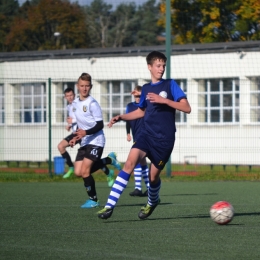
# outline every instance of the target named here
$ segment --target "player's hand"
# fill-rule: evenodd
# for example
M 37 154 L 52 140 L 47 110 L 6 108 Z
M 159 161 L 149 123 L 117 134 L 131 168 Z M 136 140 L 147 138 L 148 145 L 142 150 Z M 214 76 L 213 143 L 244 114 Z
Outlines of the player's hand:
M 69 145 L 72 149 L 74 147 L 76 143 L 76 139 L 74 138 L 69 141 Z
M 112 124 L 114 124 L 119 121 L 120 121 L 120 115 L 113 117 L 110 121 L 107 126 L 110 128 L 114 125 Z
M 71 127 L 72 126 L 68 125 L 64 128 L 68 131 L 70 131 Z
M 130 142 L 131 140 L 132 139 L 130 134 L 127 134 L 127 141 Z
M 76 140 L 80 140 L 81 139 L 85 136 L 86 136 L 86 130 L 80 129 L 78 129 L 74 134 L 76 135 L 75 139 L 76 137 Z
M 72 117 L 67 117 L 67 123 L 71 125 L 72 123 Z
M 146 99 L 150 101 L 151 103 L 155 103 L 164 104 L 167 102 L 167 98 L 165 96 L 165 98 L 161 96 L 154 93 L 149 93 L 146 95 Z

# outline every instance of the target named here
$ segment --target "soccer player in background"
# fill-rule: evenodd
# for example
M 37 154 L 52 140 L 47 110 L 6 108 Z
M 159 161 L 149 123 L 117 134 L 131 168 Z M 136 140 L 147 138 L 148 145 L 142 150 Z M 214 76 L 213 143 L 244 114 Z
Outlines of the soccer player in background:
M 70 154 L 66 151 L 66 148 L 69 147 L 69 141 L 73 138 L 73 134 L 72 133 L 66 137 L 62 140 L 60 142 L 57 147 L 61 155 L 65 160 L 66 164 L 68 165 L 69 169 L 66 174 L 63 175 L 63 178 L 69 178 L 74 172 L 74 165 L 71 159 L 71 158 Z M 67 109 L 68 118 L 67 119 L 67 123 L 68 123 L 65 128 L 66 128 L 67 131 L 70 131 L 76 123 L 76 120 L 72 111 L 72 103 L 75 98 L 75 94 L 73 89 L 71 88 L 66 88 L 64 91 L 64 97 L 67 101 L 68 102 Z M 79 143 L 79 141 L 76 142 Z
M 175 124 L 175 113 L 176 109 L 186 113 L 191 113 L 191 108 L 185 94 L 173 79 L 162 79 L 165 70 L 167 57 L 162 53 L 157 51 L 153 51 L 146 56 L 148 70 L 150 71 L 151 81 L 143 86 L 140 99 L 139 108 L 131 113 L 119 115 L 112 118 L 109 123 L 109 127 L 121 120 L 133 120 L 144 117 L 144 123 L 140 134 L 130 150 L 127 160 L 122 171 L 120 171 L 111 190 L 106 204 L 104 208 L 98 212 L 98 217 L 102 219 L 106 219 L 110 218 L 116 205 L 130 178 L 130 175 L 138 162 L 147 156 L 151 162 L 149 176 L 150 186 L 148 192 L 148 200 L 146 205 L 142 207 L 138 215 L 139 219 L 144 219 L 150 216 L 160 202 L 159 193 L 161 186 L 160 173 L 167 162 L 172 152 L 174 146 L 176 129 Z
M 101 108 L 97 101 L 89 94 L 92 88 L 92 81 L 91 76 L 87 73 L 82 73 L 78 80 L 77 85 L 79 96 L 78 98 L 74 100 L 72 104 L 73 108 L 72 110 L 76 119 L 77 125 L 77 130 L 73 133 L 74 137 L 69 143 L 72 148 L 78 140 L 80 140 L 80 144 L 74 165 L 75 176 L 82 177 L 89 199 L 80 207 L 85 208 L 91 208 L 99 206 L 95 185 L 95 181 L 91 173 L 92 173 L 102 167 L 103 159 L 101 159 L 105 143 L 105 138 L 103 128 L 104 127 Z M 119 170 L 121 169 L 121 165 L 117 162 L 115 153 L 113 152 L 108 155 L 105 163 L 108 164 L 107 159 Z
M 100 169 L 102 169 L 105 174 L 107 175 L 107 180 L 109 188 L 113 185 L 114 181 L 114 172 L 113 170 L 108 168 L 106 165 L 111 164 L 119 170 L 121 170 L 121 168 L 120 163 L 117 161 L 116 154 L 117 153 L 111 152 L 107 157 L 103 158 L 96 162 L 94 164 L 90 172 L 94 172 Z M 77 129 L 77 124 L 75 116 L 73 110 L 72 102 L 75 100 L 75 93 L 73 89 L 71 88 L 66 88 L 64 91 L 64 97 L 67 101 L 68 102 L 67 109 L 67 113 L 68 115 L 66 129 L 68 131 L 72 130 L 74 133 Z M 64 138 L 58 145 L 58 149 L 61 155 L 65 160 L 67 164 L 69 167 L 69 169 L 66 174 L 63 175 L 63 178 L 69 178 L 73 173 L 74 175 L 74 163 L 72 162 L 70 154 L 66 151 L 66 148 L 70 146 L 69 142 L 73 139 L 74 135 L 72 132 L 71 134 Z M 80 140 L 77 140 L 75 144 L 81 143 L 80 142 Z
M 143 158 L 136 166 L 134 169 L 134 173 L 135 187 L 134 191 L 130 192 L 129 195 L 132 196 L 138 196 L 140 197 L 149 195 L 148 194 L 149 182 L 149 178 L 148 174 L 149 172 L 146 160 L 146 158 Z M 129 143 L 132 139 L 130 132 L 130 130 L 132 131 L 133 141 L 134 143 L 137 138 L 138 134 L 140 134 L 143 122 L 143 118 L 138 118 L 140 119 L 126 121 L 127 142 L 128 141 Z M 134 97 L 135 101 L 128 104 L 127 103 L 126 109 L 126 113 L 129 113 L 138 109 L 138 105 L 140 101 L 142 87 L 137 85 L 131 93 Z M 147 189 L 143 194 L 142 192 L 142 176 L 143 178 Z

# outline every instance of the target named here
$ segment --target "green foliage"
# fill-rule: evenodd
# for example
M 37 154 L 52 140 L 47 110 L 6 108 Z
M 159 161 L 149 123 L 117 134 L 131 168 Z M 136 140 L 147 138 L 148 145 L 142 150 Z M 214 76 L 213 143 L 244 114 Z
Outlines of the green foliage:
M 137 24 L 138 28 L 137 29 L 136 41 L 135 45 L 140 46 L 154 45 L 158 45 L 162 43 L 158 40 L 158 36 L 160 36 L 165 30 L 163 27 L 158 24 L 159 14 L 159 3 L 157 6 L 155 0 L 149 0 L 143 5 L 139 7 L 139 9 L 136 14 L 138 23 Z
M 58 0 L 41 0 L 38 5 L 27 3 L 21 10 L 20 15 L 15 17 L 11 27 L 10 32 L 6 38 L 6 44 L 9 51 L 38 50 L 70 48 L 83 48 L 88 46 L 88 35 L 83 12 L 78 4 L 72 4 L 66 1 Z M 55 37 L 53 33 L 58 32 L 62 35 L 59 37 Z
M 139 22 L 136 16 L 136 7 L 134 3 L 129 3 L 131 4 L 121 4 L 117 6 L 116 10 L 112 13 L 111 18 L 111 23 L 109 27 L 108 39 L 109 41 L 109 46 L 114 47 L 133 46 L 136 41 L 136 27 Z
M 260 40 L 260 25 L 259 21 L 260 17 L 260 6 L 259 1 L 249 0 L 244 1 L 240 0 L 233 1 L 227 0 L 196 0 L 192 1 L 188 0 L 171 0 L 172 12 L 172 34 L 174 38 L 174 43 L 180 44 L 191 43 L 201 43 L 222 42 L 244 40 Z M 166 11 L 165 0 L 160 7 L 160 11 L 163 17 L 159 19 L 159 24 L 164 25 L 165 27 L 164 15 Z
M 166 1 L 147 0 L 143 5 L 137 6 L 134 2 L 130 3 L 122 2 L 114 8 L 103 0 L 93 0 L 89 6 L 80 7 L 77 3 L 66 0 L 28 0 L 20 8 L 17 0 L 0 0 L 0 51 L 18 51 L 75 48 L 96 48 L 158 45 L 165 42 L 159 40 L 161 35 L 165 30 Z M 237 0 L 233 1 L 227 0 L 171 0 L 172 13 L 171 26 L 173 43 L 178 44 L 256 40 L 260 40 L 260 2 L 253 0 Z M 54 36 L 55 31 L 61 33 L 59 37 Z
M 108 47 L 107 45 L 108 29 L 110 24 L 112 8 L 112 5 L 108 4 L 107 4 L 102 0 L 94 0 L 91 4 L 90 6 L 86 6 L 84 7 L 86 18 L 86 22 L 89 34 L 90 39 L 90 47 Z
M 5 40 L 10 31 L 10 27 L 14 18 L 17 14 L 19 9 L 19 5 L 17 0 L 0 0 L 0 51 L 5 51 L 7 50 L 7 46 L 5 44 Z

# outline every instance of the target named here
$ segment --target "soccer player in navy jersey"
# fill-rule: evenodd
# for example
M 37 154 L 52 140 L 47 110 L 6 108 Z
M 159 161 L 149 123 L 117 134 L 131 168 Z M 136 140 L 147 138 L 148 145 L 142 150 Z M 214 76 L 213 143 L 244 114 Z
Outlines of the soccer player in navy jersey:
M 137 164 L 134 170 L 135 190 L 129 193 L 130 196 L 139 196 L 137 197 L 147 196 L 148 192 L 149 184 L 149 179 L 148 172 L 149 172 L 146 160 L 146 158 L 143 158 L 141 162 Z M 140 119 L 126 121 L 126 124 L 127 140 L 129 143 L 132 139 L 130 131 L 132 132 L 133 139 L 134 143 L 137 138 L 138 134 L 140 134 L 143 122 L 143 118 L 138 118 Z M 131 102 L 127 104 L 126 109 L 126 113 L 129 113 L 137 109 L 139 105 L 142 87 L 140 86 L 135 86 L 134 90 L 130 93 L 134 96 L 134 102 Z M 142 176 L 145 183 L 147 189 L 143 194 L 142 192 Z
M 160 174 L 171 154 L 174 146 L 175 138 L 175 113 L 176 109 L 186 113 L 191 113 L 191 108 L 185 94 L 173 79 L 169 79 L 165 80 L 162 78 L 165 71 L 167 57 L 162 53 L 157 51 L 153 51 L 146 56 L 148 70 L 150 71 L 151 81 L 143 86 L 139 105 L 138 109 L 130 113 L 116 116 L 111 119 L 108 126 L 111 127 L 117 122 L 121 120 L 132 120 L 144 117 L 144 122 L 142 131 L 133 145 L 130 151 L 126 162 L 123 168 L 119 173 L 113 185 L 106 204 L 104 208 L 98 212 L 98 217 L 102 219 L 106 219 L 110 218 L 112 214 L 117 202 L 128 183 L 131 173 L 138 162 L 146 156 L 151 160 L 149 175 L 150 186 L 148 192 L 148 200 L 146 205 L 142 207 L 138 215 L 139 219 L 144 219 L 150 216 L 160 202 L 159 193 L 161 185 Z

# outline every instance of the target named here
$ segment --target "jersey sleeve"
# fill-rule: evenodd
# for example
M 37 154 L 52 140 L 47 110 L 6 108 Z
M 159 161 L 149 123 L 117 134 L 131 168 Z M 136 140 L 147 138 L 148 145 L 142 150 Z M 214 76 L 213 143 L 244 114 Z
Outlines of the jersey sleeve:
M 73 110 L 73 105 L 74 101 L 73 100 L 72 104 L 71 104 L 67 106 L 68 112 L 68 116 L 72 118 L 72 124 L 76 124 L 76 117 Z
M 142 90 L 139 104 L 138 105 L 139 108 L 146 108 L 147 107 L 146 96 L 143 90 L 142 88 Z
M 96 101 L 92 101 L 94 102 L 91 102 L 90 106 L 88 107 L 90 107 L 90 111 L 95 121 L 103 121 L 102 111 L 100 106 Z
M 174 100 L 175 101 L 177 102 L 181 100 L 182 99 L 187 99 L 186 95 L 176 82 L 173 80 L 171 80 L 171 92 L 173 96 Z

